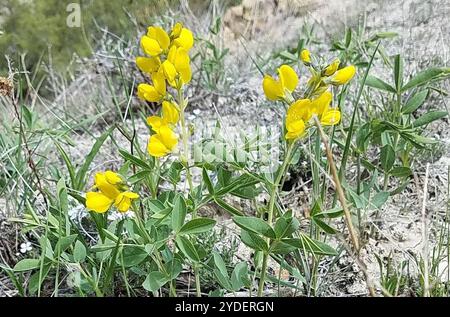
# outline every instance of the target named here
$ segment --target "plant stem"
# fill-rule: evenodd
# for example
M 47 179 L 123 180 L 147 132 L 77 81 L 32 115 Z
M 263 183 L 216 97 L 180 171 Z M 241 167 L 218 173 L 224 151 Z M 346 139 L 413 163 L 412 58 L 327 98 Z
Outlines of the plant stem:
M 295 143 L 291 142 L 288 146 L 283 163 L 279 171 L 274 184 L 271 189 L 270 199 L 268 213 L 268 222 L 269 226 L 272 226 L 273 220 L 275 203 L 278 196 L 280 183 L 286 173 L 288 167 L 290 162 Z M 267 265 L 270 252 L 266 252 L 263 257 L 263 261 L 261 271 L 261 275 L 259 283 L 258 293 L 258 297 L 262 297 L 263 290 L 266 277 Z M 267 239 L 267 242 L 270 243 L 270 239 Z
M 314 116 L 314 120 L 324 145 L 331 172 L 333 178 L 336 191 L 340 202 L 344 212 L 345 219 L 353 245 L 356 251 L 359 252 L 360 247 L 358 238 L 352 223 L 351 216 L 350 212 L 348 208 L 345 196 L 338 174 L 334 161 L 332 152 L 328 142 L 326 134 L 324 132 L 321 124 L 317 117 L 318 116 Z
M 191 192 L 193 191 L 194 187 L 190 170 L 189 157 L 189 147 L 188 143 L 189 135 L 189 130 L 186 125 L 185 114 L 185 109 L 187 105 L 184 99 L 183 94 L 182 87 L 178 91 L 178 104 L 180 108 L 180 115 L 181 135 L 183 146 L 183 153 L 181 156 L 181 160 L 184 167 L 186 171 L 186 176 L 188 183 L 190 191 Z M 197 297 L 201 297 L 201 290 L 199 273 L 199 269 L 196 264 L 194 267 L 194 271 L 196 287 L 196 293 Z M 197 219 L 197 210 L 195 207 L 192 214 L 192 219 Z
M 358 256 L 360 248 L 359 241 L 352 223 L 351 216 L 350 212 L 347 205 L 345 196 L 335 164 L 333 159 L 333 155 L 327 139 L 327 137 L 323 130 L 322 126 L 316 115 L 314 116 L 314 120 L 319 132 L 323 142 L 334 183 L 339 200 L 343 209 L 346 223 L 351 239 L 354 248 L 356 252 L 355 258 L 357 262 L 362 269 L 366 277 L 366 281 L 370 296 L 375 297 L 376 295 L 374 288 L 371 282 L 364 263 Z

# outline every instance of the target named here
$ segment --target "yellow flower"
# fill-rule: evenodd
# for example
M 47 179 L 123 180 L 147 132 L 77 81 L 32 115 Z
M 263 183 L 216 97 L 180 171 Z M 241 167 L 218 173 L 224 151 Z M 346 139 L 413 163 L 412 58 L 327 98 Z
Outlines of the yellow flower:
M 158 56 L 164 52 L 168 50 L 170 43 L 170 39 L 167 33 L 160 27 L 156 27 L 152 26 L 148 28 L 147 36 L 145 34 L 141 39 L 141 46 L 143 50 L 146 54 L 154 57 Z
M 166 95 L 167 90 L 165 78 L 163 73 L 164 72 L 160 71 L 152 74 L 152 79 L 153 85 L 145 84 L 138 84 L 138 97 L 147 101 L 152 102 L 158 102 L 162 100 Z
M 355 66 L 351 65 L 341 69 L 336 72 L 332 78 L 331 76 L 331 83 L 334 85 L 343 85 L 349 82 L 354 76 L 356 72 L 356 70 Z
M 295 140 L 302 136 L 304 133 L 306 128 L 303 120 L 296 120 L 298 121 L 293 121 L 286 124 L 286 128 L 287 132 L 285 136 L 285 139 L 289 141 L 290 140 Z
M 192 78 L 192 74 L 190 66 L 190 58 L 187 50 L 183 47 L 172 46 L 168 54 L 167 59 L 162 66 L 165 67 L 164 72 L 168 81 L 170 85 L 177 88 L 178 87 L 176 79 L 178 74 L 181 81 L 179 84 L 187 84 Z
M 132 200 L 138 199 L 139 195 L 135 193 L 126 191 L 128 192 L 126 192 L 120 193 L 116 198 L 114 202 L 115 206 L 117 207 L 118 211 L 123 213 L 128 211 L 130 208 L 132 204 Z
M 181 23 L 179 24 L 177 23 L 174 27 L 171 34 L 173 37 L 173 44 L 178 47 L 181 47 L 188 51 L 193 47 L 194 43 L 194 38 L 193 34 L 189 29 L 182 27 Z
M 339 123 L 341 119 L 341 115 L 340 111 L 336 109 L 331 109 L 333 110 L 329 110 L 324 113 L 321 118 L 321 124 L 325 126 L 331 126 L 339 124 Z
M 183 28 L 183 24 L 179 22 L 173 26 L 170 36 L 172 39 L 177 38 L 179 37 Z
M 288 109 L 286 117 L 286 128 L 287 132 L 285 136 L 285 140 L 294 140 L 300 137 L 304 134 L 306 127 L 305 122 L 309 121 L 311 117 L 311 100 L 307 99 L 303 99 L 297 101 L 291 105 Z
M 289 107 L 287 111 L 286 120 L 287 124 L 294 121 L 302 120 L 305 122 L 309 121 L 311 117 L 312 113 L 311 112 L 311 107 L 312 105 L 311 100 L 307 99 L 302 99 L 295 102 Z
M 161 127 L 167 125 L 175 125 L 178 123 L 179 119 L 179 111 L 175 104 L 172 103 L 167 101 L 163 101 L 162 106 L 162 117 L 156 116 L 152 116 L 147 118 L 147 122 L 152 128 L 155 132 L 158 132 Z
M 340 60 L 336 58 L 333 62 L 326 67 L 323 74 L 326 76 L 332 76 L 337 70 L 340 64 Z
M 86 193 L 86 207 L 90 210 L 100 213 L 104 213 L 108 211 L 114 203 L 120 212 L 124 212 L 128 211 L 131 205 L 131 200 L 139 198 L 139 195 L 131 192 L 122 192 L 122 190 L 127 188 L 120 175 L 111 171 L 107 171 L 104 173 L 97 173 L 95 176 L 95 182 L 94 189 L 99 189 L 98 193 L 93 191 Z M 125 203 L 122 197 L 126 198 Z
M 300 58 L 301 60 L 304 64 L 308 65 L 312 62 L 311 61 L 310 51 L 306 49 L 303 49 L 300 54 Z
M 151 74 L 158 71 L 160 67 L 161 63 L 160 59 L 157 57 L 149 57 L 151 58 L 145 57 L 137 57 L 136 59 L 136 63 L 139 69 L 143 72 L 149 74 Z
M 292 93 L 298 85 L 299 79 L 295 72 L 290 66 L 286 65 L 282 65 L 278 70 L 279 78 L 280 79 L 276 80 L 272 77 L 267 75 L 264 77 L 263 84 L 263 89 L 266 96 L 269 100 L 273 101 L 283 99 L 286 97 L 286 90 Z
M 148 146 L 148 151 L 151 156 L 158 157 L 162 157 L 167 155 L 172 152 L 175 147 L 178 143 L 178 138 L 176 134 L 167 126 L 161 126 L 158 132 L 150 137 L 150 140 Z
M 328 109 L 330 104 L 332 100 L 332 96 L 331 92 L 327 91 L 323 93 L 317 98 L 313 100 L 311 106 L 311 110 L 312 114 L 318 115 L 320 118 L 324 112 L 324 111 Z

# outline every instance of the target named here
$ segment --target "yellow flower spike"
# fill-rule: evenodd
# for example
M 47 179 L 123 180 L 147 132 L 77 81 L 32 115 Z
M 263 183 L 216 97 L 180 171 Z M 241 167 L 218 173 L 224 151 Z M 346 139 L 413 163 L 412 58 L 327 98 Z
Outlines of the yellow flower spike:
M 138 89 L 138 97 L 141 99 L 151 102 L 159 102 L 162 98 L 162 97 L 155 87 L 148 84 L 139 84 Z
M 135 193 L 131 192 L 123 192 L 118 195 L 115 200 L 114 203 L 119 212 L 123 213 L 127 212 L 130 208 L 132 204 L 132 201 L 139 198 L 139 195 Z
M 311 60 L 310 51 L 306 49 L 303 49 L 300 54 L 300 58 L 303 63 L 307 65 L 311 64 Z
M 172 38 L 178 38 L 180 35 L 183 28 L 183 24 L 179 22 L 173 26 L 170 36 Z
M 326 76 L 331 76 L 336 73 L 337 70 L 340 64 L 340 60 L 336 58 L 335 60 L 326 67 L 323 73 Z
M 189 29 L 185 28 L 182 28 L 178 37 L 174 39 L 173 43 L 177 46 L 179 47 L 183 47 L 184 49 L 188 51 L 193 47 L 194 43 L 194 38 L 192 33 Z
M 332 100 L 332 93 L 328 91 L 326 91 L 323 93 L 317 98 L 312 101 L 311 109 L 312 113 L 317 115 L 320 116 L 326 111 L 327 111 Z
M 336 85 L 343 85 L 349 82 L 354 76 L 356 72 L 356 67 L 352 65 L 341 69 L 336 72 L 332 78 L 331 76 L 331 84 Z
M 341 120 L 341 114 L 339 110 L 333 109 L 334 110 L 330 110 L 324 113 L 321 118 L 321 124 L 325 126 L 331 126 L 339 124 L 339 123 Z
M 108 211 L 114 202 L 114 199 L 112 199 L 99 192 L 90 192 L 86 193 L 86 208 L 92 211 L 94 211 L 98 213 L 104 213 Z
M 159 158 L 167 155 L 172 152 L 175 147 L 178 143 L 178 138 L 174 132 L 167 126 L 161 126 L 158 132 L 150 137 L 150 140 L 148 146 L 148 151 L 150 155 Z
M 298 139 L 300 137 L 305 133 L 306 127 L 306 126 L 303 120 L 296 120 L 298 121 L 293 121 L 286 124 L 286 128 L 287 132 L 285 136 L 285 139 L 289 141 Z
M 311 110 L 311 104 L 312 106 L 311 100 L 307 99 L 302 99 L 295 102 L 288 108 L 286 116 L 286 124 L 288 125 L 292 122 L 298 121 L 301 120 L 305 122 L 309 121 L 312 115 Z
M 275 101 L 279 99 L 282 99 L 284 95 L 284 91 L 282 86 L 281 83 L 276 80 L 270 76 L 266 74 L 263 80 L 263 89 L 266 96 L 270 101 Z
M 287 89 L 291 92 L 293 92 L 297 86 L 299 81 L 298 75 L 296 73 L 290 66 L 286 65 L 282 65 L 278 70 L 279 75 L 282 86 Z
M 172 103 L 165 100 L 162 104 L 162 121 L 166 124 L 171 124 L 173 125 L 177 124 L 180 118 L 179 111 L 176 106 Z
M 156 40 L 162 51 L 164 51 L 168 50 L 170 44 L 170 40 L 169 36 L 163 28 L 159 27 L 152 26 L 148 28 L 147 36 L 152 39 Z
M 143 36 L 141 39 L 141 46 L 143 50 L 146 54 L 151 56 L 154 57 L 159 56 L 163 51 L 161 47 L 157 41 L 147 36 Z

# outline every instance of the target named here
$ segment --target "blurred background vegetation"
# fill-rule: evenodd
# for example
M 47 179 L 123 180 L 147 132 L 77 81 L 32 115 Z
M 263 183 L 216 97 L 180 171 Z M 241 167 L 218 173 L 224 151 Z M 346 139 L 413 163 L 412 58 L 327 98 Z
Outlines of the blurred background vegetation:
M 51 56 L 51 65 L 58 71 L 65 71 L 74 54 L 82 57 L 89 56 L 96 45 L 96 40 L 102 33 L 101 28 L 105 29 L 121 37 L 129 38 L 137 35 L 137 30 L 151 23 L 153 17 L 163 14 L 167 8 L 176 11 L 182 0 L 129 0 L 123 1 L 95 0 L 1 0 L 0 15 L 0 74 L 6 75 L 7 65 L 4 55 L 8 55 L 13 61 L 17 61 L 21 54 L 25 54 L 25 66 L 30 70 L 42 62 L 47 63 Z M 82 28 L 71 28 L 67 26 L 66 19 L 71 12 L 67 12 L 67 6 L 71 3 L 80 3 L 82 24 Z M 205 9 L 211 1 L 189 0 L 189 5 L 194 12 Z M 235 3 L 238 1 L 227 1 Z

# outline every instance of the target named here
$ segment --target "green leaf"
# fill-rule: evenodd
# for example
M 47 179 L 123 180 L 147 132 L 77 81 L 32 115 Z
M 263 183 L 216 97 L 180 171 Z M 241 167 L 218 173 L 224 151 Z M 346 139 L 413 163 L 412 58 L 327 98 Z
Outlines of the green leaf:
M 66 166 L 68 170 L 71 182 L 71 186 L 75 188 L 76 184 L 76 177 L 75 170 L 71 161 L 71 160 L 67 154 L 58 142 L 55 141 L 54 143 L 58 151 L 63 159 Z
M 257 251 L 262 251 L 267 252 L 268 250 L 268 246 L 265 240 L 257 235 L 251 232 L 249 232 L 245 230 L 241 230 L 241 240 L 244 244 L 253 249 Z
M 181 236 L 177 236 L 176 239 L 176 243 L 181 252 L 192 261 L 195 262 L 200 262 L 201 260 L 199 256 L 198 252 L 194 245 L 185 237 Z
M 366 84 L 367 86 L 381 90 L 386 91 L 393 93 L 397 92 L 396 91 L 394 87 L 393 87 L 389 84 L 385 82 L 381 79 L 375 76 L 370 75 L 367 77 Z
M 167 173 L 168 173 L 168 178 L 172 184 L 176 184 L 180 182 L 181 178 L 180 176 L 182 169 L 183 171 L 183 166 L 180 162 L 176 161 L 174 161 L 171 165 Z
M 410 80 L 407 84 L 403 86 L 402 90 L 403 92 L 415 87 L 421 85 L 425 84 L 433 80 L 440 79 L 442 79 L 450 75 L 450 68 L 444 67 L 433 67 L 419 73 Z
M 119 149 L 119 153 L 125 160 L 130 162 L 133 164 L 146 170 L 149 171 L 153 170 L 152 166 L 151 166 L 147 163 L 141 159 L 133 155 L 122 149 Z
M 144 248 L 136 246 L 125 246 L 127 247 L 123 247 L 122 256 L 117 258 L 116 260 L 117 264 L 121 265 L 123 260 L 123 265 L 126 267 L 131 267 L 136 266 L 142 263 L 148 256 L 148 255 Z
M 376 193 L 371 200 L 370 205 L 371 203 L 371 207 L 378 209 L 382 207 L 388 199 L 390 195 L 389 192 L 382 191 L 377 193 Z
M 284 242 L 280 241 L 276 241 L 274 245 L 272 246 L 271 251 L 272 253 L 277 254 L 285 255 L 290 253 L 296 250 L 297 249 L 293 246 Z
M 28 271 L 39 268 L 40 266 L 40 260 L 38 259 L 23 259 L 16 264 L 13 269 L 15 272 L 19 272 Z
M 377 33 L 370 38 L 369 41 L 372 42 L 378 41 L 380 39 L 388 39 L 393 38 L 399 35 L 395 32 L 380 32 L 378 33 Z
M 227 281 L 229 278 L 229 277 L 225 262 L 224 261 L 220 254 L 215 251 L 213 251 L 213 255 L 214 261 L 216 267 L 222 275 L 222 276 L 226 277 Z
M 259 218 L 255 217 L 236 216 L 232 218 L 236 224 L 243 229 L 254 233 L 261 234 L 266 237 L 273 239 L 276 239 L 276 235 L 274 231 L 266 222 Z
M 315 213 L 314 218 L 337 218 L 342 216 L 343 214 L 343 209 L 339 207 L 337 207 L 330 209 L 316 214 Z
M 397 166 L 399 167 L 395 167 L 390 171 L 390 175 L 401 178 L 410 176 L 411 174 L 412 176 L 412 171 L 409 167 Z
M 77 238 L 79 236 L 76 234 L 60 238 L 56 245 L 54 250 L 60 254 L 65 251 L 67 250 Z
M 403 61 L 400 54 L 394 56 L 394 80 L 397 91 L 401 91 L 403 83 Z
M 299 238 L 287 239 L 283 239 L 282 241 L 291 245 L 295 247 L 317 255 L 333 255 L 331 256 L 337 255 L 336 250 L 327 244 L 316 240 L 312 239 L 304 234 L 301 234 Z
M 164 274 L 158 271 L 152 271 L 154 272 L 149 273 L 142 285 L 144 289 L 145 289 L 150 292 L 155 292 L 159 290 L 162 286 L 166 284 L 169 280 Z
M 413 122 L 413 127 L 418 127 L 429 124 L 430 123 L 434 121 L 438 120 L 447 116 L 449 114 L 445 111 L 432 111 L 423 115 L 417 119 Z
M 408 114 L 412 113 L 422 106 L 426 99 L 428 94 L 428 90 L 424 90 L 416 93 L 409 99 L 404 107 L 403 106 L 402 113 L 404 114 Z
M 352 30 L 351 28 L 347 28 L 345 36 L 345 47 L 348 48 L 349 48 L 352 40 Z
M 242 212 L 224 201 L 220 198 L 216 197 L 214 197 L 214 201 L 221 207 L 234 216 L 242 216 L 243 214 Z
M 187 211 L 186 203 L 184 199 L 180 194 L 176 198 L 172 213 L 172 229 L 177 232 L 180 230 L 184 223 Z
M 75 262 L 84 262 L 86 258 L 86 249 L 84 245 L 81 241 L 77 240 L 74 247 L 73 256 Z
M 79 190 L 83 190 L 85 186 L 87 172 L 91 164 L 98 153 L 103 144 L 113 131 L 115 128 L 114 126 L 109 128 L 106 132 L 99 137 L 94 144 L 90 152 L 86 157 L 84 161 L 84 163 L 79 170 L 76 176 L 77 182 L 76 180 L 77 186 L 73 189 Z
M 289 237 L 291 235 L 296 231 L 297 231 L 300 225 L 299 221 L 296 218 L 292 217 L 286 218 L 283 216 L 278 219 L 276 223 L 274 228 L 276 235 L 278 239 Z
M 337 231 L 322 220 L 319 218 L 313 217 L 312 220 L 316 225 L 326 233 L 331 234 L 331 235 L 336 234 Z
M 251 280 L 249 279 L 248 272 L 248 267 L 247 263 L 243 262 L 239 262 L 241 263 L 236 264 L 234 269 L 231 275 L 231 284 L 234 291 L 238 291 L 243 287 L 251 288 Z
M 203 167 L 202 171 L 202 175 L 203 181 L 206 185 L 209 193 L 211 194 L 209 195 L 214 195 L 214 188 L 210 178 L 207 172 L 206 168 Z
M 209 231 L 210 230 L 215 226 L 216 222 L 215 220 L 207 218 L 197 218 L 190 221 L 183 225 L 179 232 L 181 234 L 197 234 Z
M 389 172 L 392 168 L 393 165 L 395 161 L 395 152 L 392 146 L 388 144 L 383 147 L 382 146 L 380 157 L 381 166 L 385 172 Z

